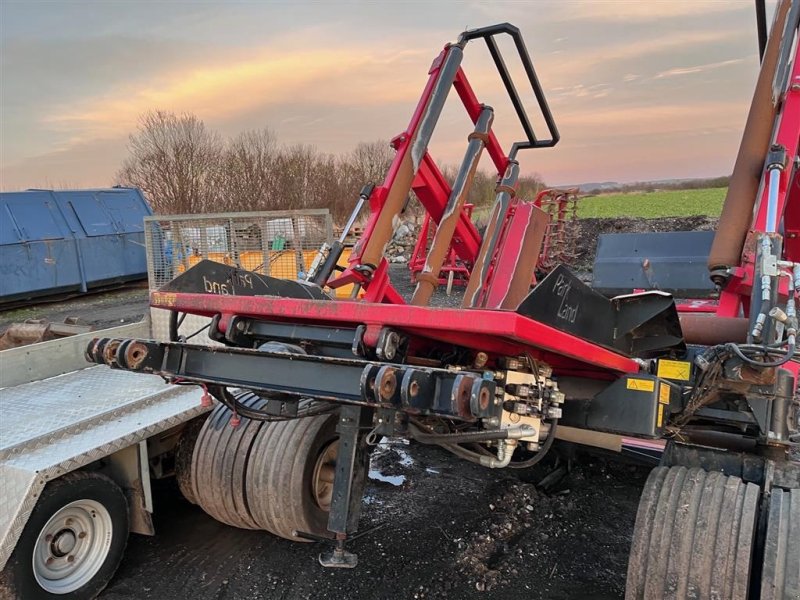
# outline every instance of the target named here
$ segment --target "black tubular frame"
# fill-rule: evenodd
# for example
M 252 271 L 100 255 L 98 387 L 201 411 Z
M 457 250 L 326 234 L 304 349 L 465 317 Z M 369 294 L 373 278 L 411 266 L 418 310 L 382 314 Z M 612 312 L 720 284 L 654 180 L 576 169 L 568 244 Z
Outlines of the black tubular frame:
M 459 36 L 459 44 L 465 44 L 472 40 L 481 38 L 485 40 L 491 56 L 499 73 L 526 136 L 527 140 L 515 142 L 509 154 L 509 159 L 515 159 L 517 152 L 524 149 L 552 147 L 558 143 L 560 136 L 549 106 L 519 29 L 509 23 L 504 23 L 466 31 Z M 529 81 L 551 138 L 541 140 L 537 138 L 502 55 L 499 50 L 494 37 L 501 34 L 507 34 L 512 38 Z

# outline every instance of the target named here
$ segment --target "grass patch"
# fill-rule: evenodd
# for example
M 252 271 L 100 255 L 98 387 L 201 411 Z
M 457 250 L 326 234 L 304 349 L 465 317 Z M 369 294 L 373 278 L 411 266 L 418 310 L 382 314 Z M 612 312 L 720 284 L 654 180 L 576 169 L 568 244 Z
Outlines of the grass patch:
M 581 199 L 578 203 L 578 217 L 583 218 L 599 218 L 622 217 L 641 218 L 680 217 L 700 215 L 718 217 L 721 211 L 727 188 L 707 188 L 692 190 L 677 190 L 600 195 Z

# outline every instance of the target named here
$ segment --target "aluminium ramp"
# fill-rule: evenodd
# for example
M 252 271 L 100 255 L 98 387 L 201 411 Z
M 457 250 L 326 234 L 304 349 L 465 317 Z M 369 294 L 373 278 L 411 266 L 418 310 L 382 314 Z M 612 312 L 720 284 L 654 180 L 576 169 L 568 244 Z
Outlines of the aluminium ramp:
M 48 481 L 148 438 L 206 412 L 210 408 L 201 406 L 197 387 L 168 386 L 159 378 L 96 366 L 41 380 L 0 389 L 0 570 L 4 566 L 15 546 L 40 493 Z

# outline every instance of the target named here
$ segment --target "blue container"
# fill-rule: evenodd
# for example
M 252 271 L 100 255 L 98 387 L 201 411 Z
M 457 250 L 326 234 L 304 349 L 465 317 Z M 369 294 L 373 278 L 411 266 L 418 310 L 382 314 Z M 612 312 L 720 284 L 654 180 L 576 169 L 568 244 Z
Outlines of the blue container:
M 55 191 L 51 190 L 29 190 L 21 192 L 0 193 L 0 304 L 39 297 L 72 292 L 86 292 L 91 289 L 146 278 L 147 272 L 143 218 L 153 213 L 140 190 L 133 188 L 112 188 L 108 189 Z

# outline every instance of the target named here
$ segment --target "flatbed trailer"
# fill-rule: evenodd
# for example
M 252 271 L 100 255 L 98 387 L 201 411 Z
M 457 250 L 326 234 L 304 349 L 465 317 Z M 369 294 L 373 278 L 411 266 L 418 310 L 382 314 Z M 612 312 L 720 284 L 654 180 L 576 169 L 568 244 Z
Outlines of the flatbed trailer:
M 9 577 L 6 569 L 0 579 L 0 598 L 37 598 L 60 597 L 80 588 L 85 597 L 96 595 L 110 578 L 121 559 L 128 531 L 153 535 L 150 477 L 167 475 L 173 469 L 159 460 L 174 448 L 184 424 L 212 409 L 202 404 L 196 390 L 139 377 L 123 371 L 112 372 L 86 362 L 82 348 L 97 332 L 3 351 L 0 358 L 0 566 L 22 563 L 29 578 Z M 111 335 L 150 335 L 149 321 L 104 330 Z

